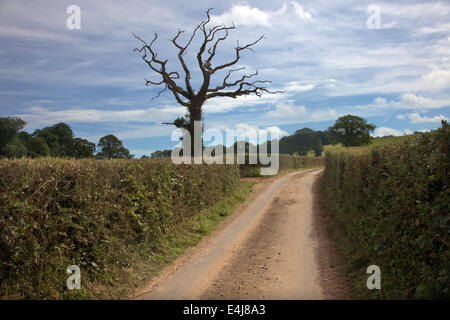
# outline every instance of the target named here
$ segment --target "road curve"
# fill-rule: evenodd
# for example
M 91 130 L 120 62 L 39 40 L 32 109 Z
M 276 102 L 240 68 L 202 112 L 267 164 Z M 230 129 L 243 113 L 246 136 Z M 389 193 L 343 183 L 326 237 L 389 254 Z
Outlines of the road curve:
M 201 242 L 177 261 L 138 293 L 135 299 L 158 299 L 162 300 L 197 299 L 322 299 L 323 295 L 319 279 L 319 270 L 315 257 L 318 244 L 313 234 L 313 203 L 312 186 L 321 170 L 307 170 L 289 173 L 277 178 L 272 178 L 256 196 L 252 197 L 229 218 L 230 222 L 210 238 Z

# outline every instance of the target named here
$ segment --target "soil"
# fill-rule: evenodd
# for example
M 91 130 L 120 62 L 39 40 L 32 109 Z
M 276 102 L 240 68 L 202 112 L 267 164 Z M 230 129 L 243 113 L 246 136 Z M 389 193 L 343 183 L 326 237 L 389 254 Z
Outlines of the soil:
M 251 178 L 255 184 L 251 196 L 209 236 L 204 238 L 198 245 L 190 249 L 150 283 L 136 293 L 135 299 L 278 299 L 283 300 L 296 299 L 348 299 L 350 295 L 340 267 L 339 256 L 333 242 L 328 236 L 326 226 L 322 225 L 325 218 L 315 195 L 317 191 L 317 179 L 321 174 L 321 170 L 308 170 L 288 173 L 284 175 L 270 178 Z

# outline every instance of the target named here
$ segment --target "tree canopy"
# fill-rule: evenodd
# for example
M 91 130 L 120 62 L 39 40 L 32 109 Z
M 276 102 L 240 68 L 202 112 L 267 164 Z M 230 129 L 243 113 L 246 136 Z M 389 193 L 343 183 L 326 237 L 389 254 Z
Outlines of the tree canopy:
M 316 156 L 320 156 L 323 150 L 323 146 L 320 138 L 317 132 L 311 129 L 307 128 L 303 128 L 296 131 L 293 135 L 284 137 L 280 139 L 280 154 L 293 154 L 295 153 L 301 156 L 306 156 L 308 152 L 312 150 Z
M 101 138 L 97 146 L 98 152 L 96 157 L 100 159 L 112 159 L 117 158 L 128 159 L 133 158 L 134 155 L 131 155 L 128 149 L 123 146 L 122 141 L 113 135 L 109 134 Z
M 0 118 L 0 147 L 3 147 L 11 141 L 26 124 L 26 122 L 19 118 L 15 117 L 2 117 L 4 118 Z
M 52 126 L 43 128 L 44 129 L 38 129 L 33 133 L 33 137 L 39 138 L 43 138 L 46 142 L 49 148 L 50 155 L 56 157 L 67 157 L 72 156 L 73 150 L 73 132 L 69 125 L 63 123 L 59 123 Z
M 26 155 L 26 149 L 20 140 L 19 135 L 19 130 L 23 129 L 26 124 L 22 119 L 15 117 L 8 117 L 4 118 L 0 118 L 0 155 L 10 157 L 20 157 Z
M 373 124 L 367 123 L 367 120 L 357 116 L 351 115 L 346 115 L 338 118 L 333 126 L 328 128 L 329 135 L 333 144 L 338 143 L 342 143 L 345 147 L 354 146 L 358 146 L 363 145 L 370 144 L 372 140 L 370 133 L 377 127 Z
M 151 158 L 159 158 L 170 157 L 171 155 L 172 150 L 170 149 L 166 149 L 168 150 L 163 150 L 161 151 L 159 150 L 152 153 L 151 154 Z
M 59 123 L 51 126 L 36 130 L 31 134 L 25 131 L 20 131 L 25 127 L 26 122 L 19 118 L 13 117 L 0 117 L 0 156 L 12 158 L 25 157 L 37 157 L 46 156 L 63 157 L 84 158 L 93 157 L 95 152 L 95 144 L 84 139 L 80 138 L 75 138 L 71 127 L 65 123 Z
M 96 146 L 95 143 L 89 142 L 88 140 L 80 138 L 74 138 L 72 142 L 72 147 L 73 145 L 72 152 L 69 154 L 73 157 L 78 158 L 86 158 L 93 157 L 94 154 L 96 150 Z
M 293 135 L 283 137 L 279 142 L 279 154 L 296 154 L 301 156 L 305 156 L 312 150 L 316 156 L 321 156 L 323 151 L 323 144 L 329 144 L 328 139 L 328 134 L 323 131 L 317 131 L 307 128 L 297 130 Z M 227 147 L 222 145 L 210 146 L 205 148 L 210 149 L 211 153 L 214 157 L 216 148 L 221 147 L 224 154 L 233 152 L 235 154 L 249 154 L 254 152 L 258 153 L 261 148 L 264 148 L 270 155 L 272 151 L 272 142 L 276 140 L 268 140 L 260 144 L 254 145 L 248 141 L 241 141 L 233 143 L 231 146 Z M 164 150 L 162 151 L 156 151 L 152 154 L 151 158 L 170 157 L 171 150 Z

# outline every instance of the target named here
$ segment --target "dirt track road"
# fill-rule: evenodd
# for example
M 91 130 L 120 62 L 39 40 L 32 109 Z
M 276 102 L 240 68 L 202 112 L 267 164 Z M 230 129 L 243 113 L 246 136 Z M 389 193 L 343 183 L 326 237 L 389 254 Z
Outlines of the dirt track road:
M 318 258 L 318 240 L 315 234 L 313 214 L 314 210 L 313 185 L 321 170 L 308 170 L 286 174 L 280 177 L 265 179 L 255 185 L 253 195 L 211 235 L 206 238 L 163 271 L 161 275 L 138 293 L 137 299 L 320 299 L 325 298 L 321 271 L 318 265 L 323 259 Z

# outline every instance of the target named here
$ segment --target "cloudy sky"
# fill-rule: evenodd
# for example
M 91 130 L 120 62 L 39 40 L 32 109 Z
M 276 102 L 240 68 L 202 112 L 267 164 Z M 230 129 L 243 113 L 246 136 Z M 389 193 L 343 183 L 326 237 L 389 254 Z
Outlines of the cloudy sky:
M 133 49 L 139 45 L 132 32 L 150 41 L 156 31 L 159 37 L 155 45 L 159 57 L 168 59 L 169 69 L 181 71 L 171 39 L 179 29 L 186 30 L 184 41 L 197 24 L 204 19 L 206 9 L 212 7 L 212 23 L 236 26 L 216 55 L 213 66 L 232 60 L 237 39 L 240 44 L 250 43 L 263 35 L 264 39 L 254 46 L 254 51 L 244 51 L 238 65 L 251 73 L 258 71 L 260 80 L 272 80 L 270 88 L 285 93 L 242 97 L 237 99 L 219 98 L 209 100 L 205 106 L 204 120 L 207 128 L 251 130 L 258 128 L 261 132 L 276 126 L 286 135 L 300 128 L 326 129 L 340 116 L 350 114 L 362 116 L 378 126 L 373 135 L 395 135 L 437 128 L 442 120 L 450 117 L 450 1 L 316 1 L 221 1 L 203 0 L 195 1 L 119 0 L 115 1 L 59 0 L 1 0 L 0 8 L 0 116 L 18 116 L 27 121 L 26 131 L 61 122 L 70 124 L 76 135 L 97 142 L 101 136 L 113 133 L 137 156 L 173 146 L 176 142 L 171 141 L 172 127 L 161 125 L 185 113 L 168 92 L 153 100 L 160 87 L 146 87 L 144 78 L 158 80 Z M 198 42 L 194 41 L 185 58 L 193 67 L 192 85 L 199 87 L 201 78 L 194 60 Z M 69 5 L 77 5 L 81 11 L 81 29 L 71 29 L 67 27 Z M 222 81 L 220 73 L 215 81 Z

